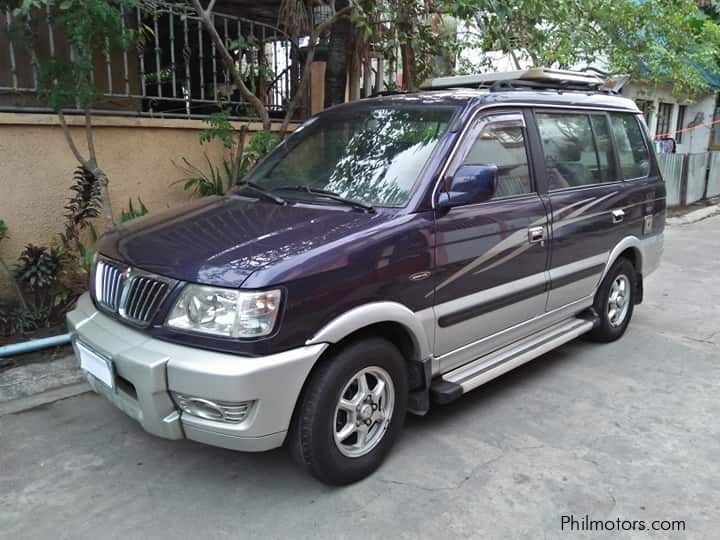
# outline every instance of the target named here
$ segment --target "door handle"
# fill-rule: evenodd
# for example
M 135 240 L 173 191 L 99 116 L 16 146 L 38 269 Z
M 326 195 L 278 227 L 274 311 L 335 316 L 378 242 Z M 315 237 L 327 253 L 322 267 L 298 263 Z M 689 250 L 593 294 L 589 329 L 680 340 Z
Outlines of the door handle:
M 534 227 L 528 229 L 528 240 L 530 244 L 540 244 L 542 247 L 544 244 L 544 227 Z
M 619 223 L 623 221 L 624 219 L 625 214 L 624 210 L 620 209 L 617 209 L 612 211 L 612 220 L 614 224 Z

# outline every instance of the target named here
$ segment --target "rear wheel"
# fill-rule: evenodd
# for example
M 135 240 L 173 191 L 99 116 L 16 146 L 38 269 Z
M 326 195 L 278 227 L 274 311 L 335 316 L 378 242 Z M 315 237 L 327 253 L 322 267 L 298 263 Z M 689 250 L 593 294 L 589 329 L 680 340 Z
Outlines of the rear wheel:
M 380 466 L 401 431 L 407 408 L 407 377 L 405 360 L 397 348 L 385 339 L 374 337 L 351 342 L 327 358 L 313 371 L 300 398 L 288 438 L 290 449 L 294 459 L 309 470 L 315 477 L 326 483 L 339 485 L 352 483 L 367 476 Z
M 600 324 L 587 335 L 590 339 L 600 342 L 610 342 L 622 337 L 631 319 L 634 307 L 637 282 L 636 271 L 633 264 L 627 258 L 620 258 L 613 265 L 603 280 L 597 292 L 593 306 L 600 318 Z

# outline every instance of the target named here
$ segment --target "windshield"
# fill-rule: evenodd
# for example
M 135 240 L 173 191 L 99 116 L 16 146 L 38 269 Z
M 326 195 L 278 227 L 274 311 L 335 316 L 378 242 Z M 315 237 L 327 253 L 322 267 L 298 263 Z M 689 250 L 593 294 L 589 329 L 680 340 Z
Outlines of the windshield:
M 400 206 L 406 203 L 413 187 L 427 161 L 446 130 L 454 112 L 454 108 L 427 105 L 422 107 L 383 107 L 346 111 L 340 110 L 320 116 L 294 133 L 251 173 L 246 180 L 266 190 L 282 192 L 282 197 L 299 195 L 298 186 L 332 193 L 342 197 L 380 206 Z M 306 191 L 302 196 L 313 195 Z

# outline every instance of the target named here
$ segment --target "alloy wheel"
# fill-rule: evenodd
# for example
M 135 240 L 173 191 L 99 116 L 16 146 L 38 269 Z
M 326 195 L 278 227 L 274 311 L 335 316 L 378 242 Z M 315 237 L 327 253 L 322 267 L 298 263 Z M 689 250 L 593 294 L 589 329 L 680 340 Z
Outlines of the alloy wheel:
M 345 386 L 336 407 L 334 418 L 334 438 L 337 448 L 343 455 L 353 458 L 364 456 L 374 449 L 382 439 L 390 424 L 395 403 L 395 389 L 390 375 L 381 367 L 373 366 L 362 369 L 353 376 Z

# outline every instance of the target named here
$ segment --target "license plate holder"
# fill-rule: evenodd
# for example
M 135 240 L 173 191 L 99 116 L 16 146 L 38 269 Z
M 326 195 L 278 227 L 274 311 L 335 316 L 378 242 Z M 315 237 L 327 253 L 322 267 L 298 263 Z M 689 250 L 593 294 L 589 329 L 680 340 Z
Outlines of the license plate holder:
M 112 360 L 107 358 L 102 355 L 97 353 L 80 342 L 77 342 L 76 345 L 80 361 L 80 367 L 110 389 L 115 391 L 115 373 Z

